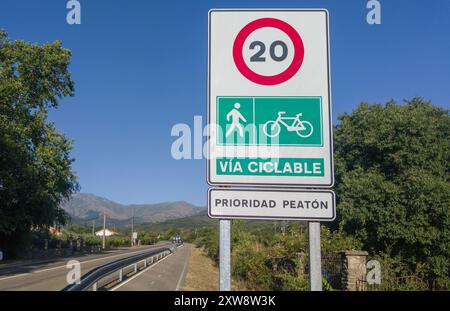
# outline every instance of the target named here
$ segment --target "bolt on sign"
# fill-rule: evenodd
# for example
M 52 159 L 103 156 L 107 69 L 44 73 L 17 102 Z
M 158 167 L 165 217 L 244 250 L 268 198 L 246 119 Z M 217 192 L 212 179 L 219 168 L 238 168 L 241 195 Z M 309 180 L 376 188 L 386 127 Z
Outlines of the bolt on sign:
M 210 10 L 209 29 L 208 123 L 210 125 L 208 134 L 208 184 L 213 185 L 246 185 L 314 187 L 331 187 L 333 183 L 332 127 L 331 123 L 328 12 L 322 9 L 312 10 L 227 10 Z

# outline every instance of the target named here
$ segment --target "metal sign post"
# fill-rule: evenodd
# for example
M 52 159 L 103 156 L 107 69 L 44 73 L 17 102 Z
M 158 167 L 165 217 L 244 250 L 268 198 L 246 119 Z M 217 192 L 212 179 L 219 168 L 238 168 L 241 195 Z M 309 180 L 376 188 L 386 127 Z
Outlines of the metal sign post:
M 320 221 L 334 221 L 336 214 L 335 194 L 330 189 L 334 184 L 329 36 L 329 22 L 328 11 L 323 9 L 214 9 L 209 11 L 208 28 L 208 40 L 207 169 L 207 183 L 215 188 L 208 190 L 208 216 L 220 220 L 220 290 L 226 291 L 231 289 L 230 219 L 301 220 L 309 222 L 309 244 L 310 290 L 322 291 L 320 236 Z
M 220 264 L 219 262 L 220 268 L 220 272 L 219 291 L 231 291 L 231 230 L 231 221 L 222 219 L 220 222 L 219 252 Z
M 310 291 L 322 291 L 322 283 L 321 260 L 321 256 L 320 233 L 320 222 L 308 222 L 309 242 L 309 260 L 310 272 L 309 276 L 310 284 Z

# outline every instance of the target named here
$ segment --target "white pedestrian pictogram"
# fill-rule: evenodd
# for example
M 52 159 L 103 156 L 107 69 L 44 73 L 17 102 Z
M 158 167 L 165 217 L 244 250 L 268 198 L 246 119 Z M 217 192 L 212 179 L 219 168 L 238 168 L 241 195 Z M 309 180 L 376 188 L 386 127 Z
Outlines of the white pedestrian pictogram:
M 233 109 L 227 114 L 226 119 L 229 123 L 231 117 L 231 124 L 229 128 L 226 133 L 226 137 L 227 137 L 232 134 L 235 129 L 238 129 L 239 136 L 243 138 L 243 128 L 241 124 L 241 119 L 244 123 L 248 121 L 242 116 L 242 115 L 239 111 L 240 107 L 240 103 L 235 103 Z

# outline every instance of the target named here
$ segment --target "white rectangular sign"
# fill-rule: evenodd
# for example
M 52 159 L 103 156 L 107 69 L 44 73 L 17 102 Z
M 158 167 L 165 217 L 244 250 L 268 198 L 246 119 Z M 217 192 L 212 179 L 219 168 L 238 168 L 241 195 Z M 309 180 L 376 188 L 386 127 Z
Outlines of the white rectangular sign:
M 328 12 L 323 9 L 299 10 L 266 10 L 218 9 L 209 11 L 208 105 L 208 184 L 213 185 L 245 185 L 331 187 L 334 183 L 333 168 L 330 86 Z
M 322 221 L 334 221 L 336 214 L 335 195 L 333 191 L 329 190 L 289 190 L 281 189 L 277 190 L 259 189 L 217 189 L 213 188 L 208 190 L 208 213 L 210 218 L 229 219 L 247 219 L 278 220 L 282 219 L 289 220 Z

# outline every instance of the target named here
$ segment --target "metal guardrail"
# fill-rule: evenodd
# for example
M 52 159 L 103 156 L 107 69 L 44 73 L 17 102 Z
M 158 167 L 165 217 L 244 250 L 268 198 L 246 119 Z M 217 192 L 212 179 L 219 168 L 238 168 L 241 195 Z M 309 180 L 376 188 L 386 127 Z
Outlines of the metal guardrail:
M 132 256 L 126 257 L 98 267 L 91 270 L 82 276 L 80 282 L 66 286 L 62 291 L 86 291 L 91 288 L 95 292 L 98 287 L 98 282 L 102 279 L 118 271 L 118 280 L 120 283 L 123 279 L 123 272 L 126 268 L 133 267 L 136 274 L 138 270 L 138 264 L 142 262 L 145 268 L 172 253 L 175 251 L 178 245 L 170 244 L 160 247 L 154 248 L 145 252 Z

